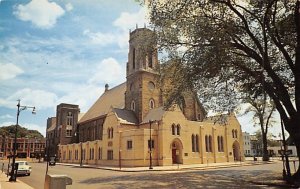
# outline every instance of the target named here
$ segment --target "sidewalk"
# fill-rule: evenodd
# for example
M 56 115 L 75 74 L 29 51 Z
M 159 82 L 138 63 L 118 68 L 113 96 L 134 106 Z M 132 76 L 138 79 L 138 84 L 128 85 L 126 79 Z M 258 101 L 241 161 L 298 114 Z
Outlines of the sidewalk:
M 3 172 L 4 173 L 0 173 L 0 189 L 34 189 L 25 183 L 17 179 L 17 181 L 15 182 L 9 182 L 9 177 L 7 177 L 7 175 Z
M 222 168 L 232 167 L 245 166 L 257 165 L 270 163 L 274 163 L 278 160 L 275 160 L 267 162 L 259 161 L 250 161 L 238 162 L 240 161 L 234 162 L 217 163 L 199 164 L 194 164 L 188 165 L 176 164 L 168 166 L 153 166 L 153 169 L 149 169 L 149 167 L 109 167 L 94 165 L 87 165 L 85 164 L 80 167 L 84 168 L 92 168 L 108 170 L 116 171 L 129 172 L 135 172 L 156 171 L 169 171 L 190 170 L 194 170 L 192 169 L 200 170 L 204 170 Z M 81 166 L 78 164 L 64 163 L 56 163 L 59 165 L 72 166 L 79 167 Z

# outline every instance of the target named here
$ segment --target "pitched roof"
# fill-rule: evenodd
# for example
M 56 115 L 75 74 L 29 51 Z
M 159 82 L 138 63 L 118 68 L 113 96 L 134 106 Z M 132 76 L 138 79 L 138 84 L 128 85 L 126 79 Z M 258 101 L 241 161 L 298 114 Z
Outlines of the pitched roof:
M 155 120 L 157 121 L 161 120 L 165 112 L 166 112 L 163 107 L 159 107 L 157 108 L 151 109 L 148 113 L 143 120 L 142 124 L 143 123 L 148 123 L 151 119 L 152 121 Z
M 128 110 L 124 109 L 113 108 L 113 112 L 115 112 L 115 114 L 117 117 L 117 119 L 121 122 L 119 123 L 127 124 L 131 124 L 135 125 L 139 123 L 138 122 L 137 118 L 135 114 L 132 110 Z
M 52 122 L 51 126 L 47 129 L 47 132 L 53 131 L 56 127 L 56 121 Z M 56 119 L 56 118 L 55 117 L 55 119 Z
M 80 120 L 79 123 L 83 123 L 84 122 L 107 114 L 110 109 L 111 106 L 116 108 L 120 108 L 121 109 L 125 107 L 125 94 L 124 96 L 126 89 L 126 82 L 123 83 L 115 87 L 104 92 L 92 106 L 84 115 Z

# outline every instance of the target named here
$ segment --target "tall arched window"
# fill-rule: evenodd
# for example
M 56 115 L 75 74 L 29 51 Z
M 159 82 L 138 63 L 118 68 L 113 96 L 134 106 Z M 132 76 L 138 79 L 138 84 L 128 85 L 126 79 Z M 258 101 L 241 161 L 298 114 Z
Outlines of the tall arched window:
M 177 135 L 180 135 L 180 126 L 181 125 L 177 124 Z
M 113 138 L 113 128 L 111 128 L 111 138 Z
M 172 124 L 172 135 L 175 135 L 175 124 Z
M 90 147 L 89 152 L 90 152 L 89 154 L 89 158 L 91 161 L 92 157 L 92 149 Z
M 221 151 L 224 152 L 224 145 L 223 136 L 221 136 L 220 139 L 221 147 Z
M 235 130 L 235 138 L 238 138 L 238 132 L 239 131 Z
M 133 100 L 131 103 L 131 110 L 135 111 L 135 102 Z
M 195 137 L 193 133 L 191 137 L 192 143 L 192 152 L 195 152 L 195 138 L 194 140 Z
M 151 67 L 152 69 L 153 65 L 152 57 L 153 59 L 152 55 L 152 51 L 149 51 L 148 54 L 147 59 L 148 57 L 148 65 L 150 69 Z
M 134 70 L 135 68 L 135 48 L 131 49 L 133 50 L 132 55 L 132 59 L 133 63 L 132 61 L 133 64 L 132 66 Z
M 150 99 L 149 104 L 149 109 L 153 109 L 155 107 L 155 103 L 153 99 Z
M 107 132 L 107 137 L 110 138 L 110 129 L 108 127 Z
M 232 137 L 235 138 L 235 132 L 236 131 L 232 130 Z
M 209 152 L 212 152 L 212 137 L 213 136 L 209 135 Z
M 205 140 L 206 152 L 209 152 L 209 144 L 208 137 L 209 136 L 205 135 Z
M 196 150 L 195 148 L 196 152 L 199 152 L 199 136 L 198 135 L 194 136 L 196 137 L 195 140 L 196 138 L 195 142 L 196 146 Z

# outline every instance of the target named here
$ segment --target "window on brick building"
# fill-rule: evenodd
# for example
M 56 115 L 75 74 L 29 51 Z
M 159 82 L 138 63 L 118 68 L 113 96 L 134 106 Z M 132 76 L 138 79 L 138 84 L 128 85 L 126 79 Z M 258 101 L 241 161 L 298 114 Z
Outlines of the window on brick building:
M 132 140 L 128 140 L 127 143 L 127 149 L 130 150 L 132 149 Z
M 107 160 L 113 160 L 113 150 L 108 150 L 107 153 Z

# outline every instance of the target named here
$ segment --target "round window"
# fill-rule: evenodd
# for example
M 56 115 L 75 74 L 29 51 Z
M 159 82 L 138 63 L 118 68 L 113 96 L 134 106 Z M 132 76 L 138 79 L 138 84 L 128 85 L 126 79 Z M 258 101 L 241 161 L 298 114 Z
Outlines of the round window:
M 155 85 L 151 80 L 148 84 L 148 89 L 151 90 L 151 91 L 155 89 Z

